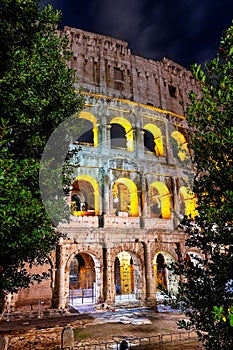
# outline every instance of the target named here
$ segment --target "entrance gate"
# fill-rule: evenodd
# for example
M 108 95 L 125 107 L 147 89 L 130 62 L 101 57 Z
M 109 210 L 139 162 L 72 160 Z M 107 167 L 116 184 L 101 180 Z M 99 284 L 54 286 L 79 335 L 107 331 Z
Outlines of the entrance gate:
M 91 256 L 85 253 L 80 253 L 75 256 L 72 260 L 70 264 L 69 292 L 69 303 L 73 305 L 92 304 L 96 302 L 96 280 L 95 265 L 93 260 Z

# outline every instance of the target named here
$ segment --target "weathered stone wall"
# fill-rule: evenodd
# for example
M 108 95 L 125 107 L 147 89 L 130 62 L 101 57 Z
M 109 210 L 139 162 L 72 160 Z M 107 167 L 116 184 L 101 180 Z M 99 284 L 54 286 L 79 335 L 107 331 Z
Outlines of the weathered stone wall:
M 176 63 L 166 58 L 159 61 L 150 60 L 137 56 L 133 55 L 128 47 L 128 43 L 124 41 L 106 36 L 100 35 L 69 27 L 64 27 L 64 33 L 69 36 L 70 44 L 73 54 L 71 61 L 71 67 L 75 69 L 78 80 L 77 87 L 82 86 L 87 92 L 99 93 L 114 97 L 118 97 L 147 104 L 180 114 L 184 115 L 184 111 L 187 103 L 187 92 L 192 89 L 196 91 L 197 87 L 196 82 L 188 70 Z
M 73 190 L 80 194 L 80 188 L 85 182 L 87 199 L 92 197 L 90 210 L 77 209 L 68 225 L 64 225 L 60 228 L 67 238 L 61 241 L 56 253 L 51 260 L 51 280 L 42 284 L 42 289 L 34 287 L 31 291 L 20 292 L 18 296 L 18 305 L 28 298 L 40 299 L 44 289 L 44 295 L 50 295 L 55 306 L 63 309 L 76 298 L 81 289 L 76 287 L 77 294 L 71 294 L 70 278 L 72 260 L 78 256 L 82 268 L 92 261 L 95 278 L 91 281 L 95 296 L 93 303 L 104 302 L 111 304 L 115 303 L 117 285 L 116 270 L 116 262 L 122 252 L 131 255 L 130 268 L 134 269 L 133 287 L 132 291 L 137 299 L 148 302 L 155 298 L 157 273 L 158 255 L 167 263 L 177 260 L 177 248 L 184 257 L 191 252 L 184 246 L 185 235 L 177 230 L 179 219 L 187 211 L 192 199 L 184 189 L 187 178 L 185 171 L 193 172 L 190 163 L 186 161 L 185 167 L 173 149 L 174 134 L 178 139 L 188 157 L 189 153 L 187 146 L 188 134 L 184 111 L 187 101 L 187 92 L 192 89 L 197 91 L 197 86 L 189 71 L 175 63 L 165 58 L 161 61 L 153 61 L 132 55 L 126 43 L 120 40 L 82 31 L 78 29 L 65 27 L 64 33 L 69 35 L 71 47 L 74 53 L 70 65 L 74 68 L 79 79 L 76 88 L 83 86 L 85 93 L 86 107 L 80 119 L 91 123 L 91 130 L 95 136 L 93 143 L 81 142 L 80 165 L 74 175 Z M 130 192 L 129 208 L 119 210 L 114 207 L 114 186 L 120 183 L 127 186 L 122 195 L 126 196 Z M 113 124 L 122 124 L 125 129 L 126 147 L 114 147 L 111 139 Z M 161 213 L 153 215 L 150 188 L 156 190 L 156 186 L 160 186 Z M 164 270 L 167 287 L 174 294 L 177 290 L 177 280 L 173 275 Z M 145 134 L 148 129 L 152 131 L 156 147 L 149 151 L 145 146 Z M 72 192 L 67 199 L 68 203 L 72 204 Z M 75 180 L 78 184 L 75 190 Z

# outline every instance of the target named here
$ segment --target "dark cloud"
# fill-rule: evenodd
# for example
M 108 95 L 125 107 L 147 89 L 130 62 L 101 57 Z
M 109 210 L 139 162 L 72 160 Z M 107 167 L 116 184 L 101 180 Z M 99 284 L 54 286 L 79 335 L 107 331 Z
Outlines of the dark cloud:
M 62 26 L 66 25 L 75 27 L 101 34 L 112 36 L 129 42 L 129 47 L 133 53 L 148 58 L 158 60 L 165 56 L 184 66 L 189 67 L 194 62 L 202 63 L 211 59 L 216 55 L 219 42 L 223 32 L 230 26 L 233 18 L 233 2 L 228 0 L 126 0 L 90 0 L 86 1 L 74 0 L 46 0 L 42 3 L 50 3 L 57 8 L 61 9 L 63 14 Z

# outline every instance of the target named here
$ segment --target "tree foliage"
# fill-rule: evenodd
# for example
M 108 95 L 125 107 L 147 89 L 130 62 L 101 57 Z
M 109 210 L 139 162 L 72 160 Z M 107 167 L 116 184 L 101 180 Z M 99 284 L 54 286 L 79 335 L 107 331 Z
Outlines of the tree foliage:
M 0 111 L 1 125 L 0 184 L 1 188 L 0 203 L 0 219 L 1 223 L 0 240 L 0 293 L 2 297 L 8 292 L 15 292 L 22 287 L 26 287 L 34 280 L 40 280 L 42 276 L 30 275 L 26 269 L 25 264 L 33 265 L 43 263 L 48 255 L 58 242 L 60 235 L 53 226 L 42 203 L 39 187 L 39 161 L 45 145 L 51 133 L 61 122 L 79 110 L 82 105 L 82 99 L 80 95 L 76 95 L 74 89 L 74 72 L 66 67 L 70 54 L 66 38 L 61 38 L 57 29 L 61 16 L 60 12 L 53 9 L 51 5 L 41 8 L 38 0 L 0 0 Z
M 191 132 L 190 146 L 193 150 L 193 161 L 195 168 L 194 186 L 193 190 L 197 197 L 198 216 L 194 219 L 185 217 L 180 226 L 184 229 L 188 237 L 186 243 L 189 251 L 200 251 L 200 258 L 196 257 L 190 261 L 182 261 L 178 268 L 178 273 L 184 277 L 180 288 L 181 298 L 185 305 L 190 321 L 187 325 L 184 321 L 180 323 L 181 327 L 194 327 L 197 331 L 207 350 L 208 349 L 233 349 L 233 331 L 231 317 L 232 308 L 233 288 L 226 287 L 233 279 L 233 183 L 233 79 L 233 25 L 223 35 L 216 58 L 205 64 L 203 68 L 195 63 L 192 67 L 193 76 L 200 82 L 201 91 L 199 95 L 192 92 L 190 96 L 191 102 L 187 110 L 187 119 Z M 219 318 L 219 314 L 226 315 Z

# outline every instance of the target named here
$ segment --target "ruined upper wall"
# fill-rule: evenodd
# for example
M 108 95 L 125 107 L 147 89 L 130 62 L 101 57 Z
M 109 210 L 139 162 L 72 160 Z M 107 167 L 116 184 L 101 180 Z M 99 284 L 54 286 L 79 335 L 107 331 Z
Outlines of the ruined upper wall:
M 178 114 L 184 115 L 188 99 L 188 91 L 192 90 L 197 91 L 197 83 L 188 70 L 176 63 L 164 57 L 161 61 L 149 60 L 132 54 L 128 46 L 127 42 L 107 36 L 95 34 L 78 29 L 69 27 L 65 27 L 63 31 L 69 38 L 70 44 L 73 54 L 70 64 L 71 67 L 75 69 L 78 80 L 76 87 L 82 86 L 85 91 L 123 98 L 171 111 Z

